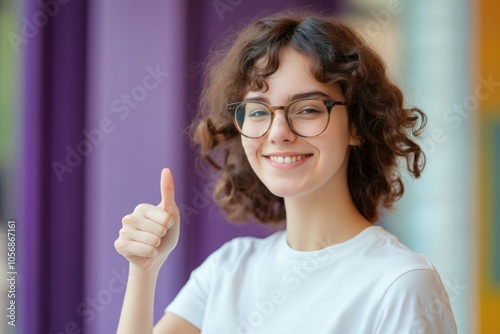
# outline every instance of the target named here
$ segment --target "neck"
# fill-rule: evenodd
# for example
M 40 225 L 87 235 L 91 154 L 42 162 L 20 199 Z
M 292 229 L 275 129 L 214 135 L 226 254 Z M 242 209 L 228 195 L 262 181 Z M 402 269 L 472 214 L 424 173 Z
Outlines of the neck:
M 340 243 L 351 239 L 367 227 L 372 226 L 370 222 L 363 217 L 356 207 L 350 194 L 347 183 L 347 177 L 341 173 L 319 189 L 305 196 L 294 198 L 285 198 L 285 202 L 287 221 L 287 239 L 289 246 L 297 250 L 308 251 L 321 249 L 331 245 Z

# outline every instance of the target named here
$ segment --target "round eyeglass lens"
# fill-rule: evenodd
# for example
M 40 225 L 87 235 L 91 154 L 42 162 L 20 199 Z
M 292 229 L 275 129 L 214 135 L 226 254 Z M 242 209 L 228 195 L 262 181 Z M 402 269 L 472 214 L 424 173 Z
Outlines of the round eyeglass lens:
M 243 103 L 236 108 L 235 113 L 235 118 L 237 125 L 241 132 L 243 134 L 248 137 L 254 138 L 263 136 L 266 133 L 270 126 L 272 117 L 270 112 L 266 105 L 256 102 L 250 102 L 248 103 Z
M 329 118 L 328 110 L 323 100 L 319 99 L 299 100 L 291 104 L 288 111 L 288 119 L 293 129 L 297 134 L 308 137 L 309 136 L 314 136 L 318 135 L 324 131 L 328 124 Z

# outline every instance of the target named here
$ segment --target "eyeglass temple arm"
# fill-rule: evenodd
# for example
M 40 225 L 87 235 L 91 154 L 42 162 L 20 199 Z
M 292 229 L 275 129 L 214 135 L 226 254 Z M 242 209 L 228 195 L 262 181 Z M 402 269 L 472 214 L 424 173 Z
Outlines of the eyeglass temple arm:
M 231 103 L 227 105 L 228 112 L 234 115 L 236 107 L 241 103 L 237 102 L 235 103 Z

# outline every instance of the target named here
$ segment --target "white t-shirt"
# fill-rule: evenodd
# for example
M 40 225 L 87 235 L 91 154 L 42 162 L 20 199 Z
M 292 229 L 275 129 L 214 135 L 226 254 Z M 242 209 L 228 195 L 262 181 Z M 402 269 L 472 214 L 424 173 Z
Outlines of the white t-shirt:
M 392 235 L 379 226 L 371 226 L 348 241 L 315 251 L 297 251 L 288 246 L 284 230 L 263 239 L 247 237 L 233 239 L 209 256 L 202 265 L 193 271 L 189 280 L 166 310 L 185 319 L 200 329 L 203 334 L 249 334 L 254 333 L 277 334 L 283 333 L 332 334 L 355 334 L 378 333 L 383 334 L 422 333 L 451 334 L 457 331 L 448 296 L 437 271 L 425 256 L 411 252 Z

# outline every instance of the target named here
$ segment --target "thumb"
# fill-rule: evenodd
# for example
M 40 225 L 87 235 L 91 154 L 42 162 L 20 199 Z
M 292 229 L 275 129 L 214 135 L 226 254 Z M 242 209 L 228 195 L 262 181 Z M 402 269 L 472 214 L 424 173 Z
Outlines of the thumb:
M 171 172 L 169 168 L 164 168 L 161 173 L 160 187 L 161 195 L 161 201 L 159 205 L 161 209 L 170 213 L 171 209 L 175 206 L 174 187 L 174 180 Z

